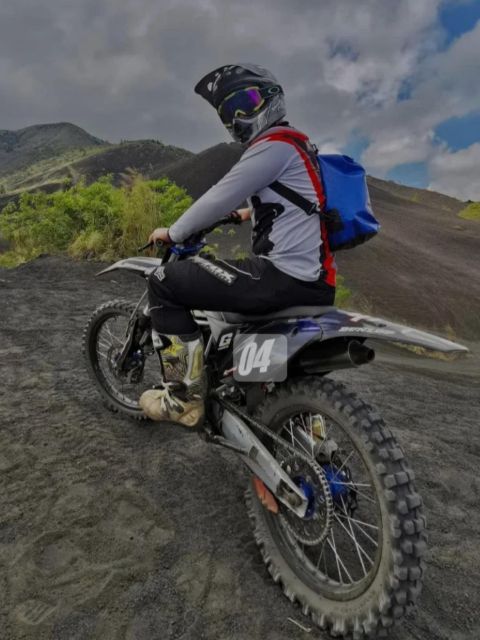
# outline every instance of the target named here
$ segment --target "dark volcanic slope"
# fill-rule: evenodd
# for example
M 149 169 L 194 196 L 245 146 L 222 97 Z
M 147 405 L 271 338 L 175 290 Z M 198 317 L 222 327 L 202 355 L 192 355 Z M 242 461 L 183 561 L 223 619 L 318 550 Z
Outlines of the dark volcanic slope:
M 105 142 L 89 134 L 78 126 L 68 123 L 57 123 L 53 124 L 34 125 L 17 131 L 0 130 L 0 176 L 12 173 L 25 168 L 37 162 L 58 156 L 69 150 L 96 146 L 105 144 Z
M 383 227 L 377 238 L 351 251 L 339 252 L 337 258 L 340 270 L 353 290 L 365 298 L 367 306 L 379 314 L 400 319 L 412 324 L 434 328 L 444 333 L 450 330 L 459 335 L 479 339 L 480 329 L 480 223 L 459 219 L 457 215 L 463 204 L 455 200 L 449 209 L 437 207 L 438 194 L 432 194 L 432 204 L 428 199 L 429 193 L 424 191 L 424 202 L 420 204 L 392 194 L 388 188 L 388 183 L 375 182 L 370 188 L 374 210 Z
M 222 143 L 170 166 L 165 169 L 159 169 L 152 172 L 152 176 L 157 177 L 166 176 L 187 190 L 194 199 L 198 198 L 223 177 L 238 160 L 242 153 L 241 145 Z
M 155 173 L 162 173 L 163 169 L 180 160 L 188 159 L 194 155 L 190 152 L 181 148 L 165 145 L 157 141 L 149 140 L 127 142 L 119 145 L 113 145 L 109 148 L 97 154 L 75 162 L 67 168 L 73 177 L 83 176 L 87 182 L 94 181 L 106 174 L 112 174 L 115 182 L 119 181 L 122 174 L 129 170 L 133 170 L 147 177 L 151 177 Z
M 81 353 L 81 331 L 93 308 L 107 299 L 141 292 L 142 284 L 126 286 L 119 273 L 110 281 L 92 278 L 99 265 L 47 257 L 11 271 L 0 270 L 0 292 L 3 312 L 0 317 L 0 375 L 2 395 L 0 405 L 0 618 L 1 640 L 329 640 L 324 633 L 302 631 L 289 617 L 310 629 L 312 624 L 281 593 L 268 574 L 253 539 L 242 499 L 248 476 L 232 453 L 214 451 L 195 435 L 171 426 L 136 423 L 104 410 L 86 374 Z M 390 636 L 390 640 L 477 640 L 480 636 L 479 509 L 478 457 L 480 452 L 478 378 L 440 373 L 442 362 L 424 376 L 409 365 L 398 368 L 387 362 L 336 375 L 378 408 L 400 442 L 417 475 L 417 487 L 424 499 L 429 530 L 426 581 L 417 614 Z

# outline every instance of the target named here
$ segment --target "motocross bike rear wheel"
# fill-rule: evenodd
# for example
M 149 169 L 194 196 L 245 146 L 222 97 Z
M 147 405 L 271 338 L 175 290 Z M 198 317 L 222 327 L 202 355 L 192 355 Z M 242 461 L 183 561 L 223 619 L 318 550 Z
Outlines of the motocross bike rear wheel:
M 149 328 L 144 329 L 146 339 L 141 346 L 134 341 L 141 339 L 140 335 L 135 336 L 123 367 L 117 367 L 117 362 L 128 335 L 129 321 L 135 309 L 135 304 L 125 300 L 114 300 L 105 303 L 96 309 L 86 325 L 83 336 L 83 349 L 89 374 L 95 383 L 106 406 L 113 411 L 122 413 L 139 420 L 147 419 L 139 405 L 138 400 L 142 392 L 151 388 L 160 381 L 160 365 L 149 336 Z M 142 311 L 138 311 L 139 317 Z
M 420 592 L 424 568 L 421 558 L 426 550 L 425 519 L 422 514 L 421 500 L 413 484 L 414 477 L 406 462 L 402 451 L 380 417 L 367 405 L 345 389 L 344 385 L 326 378 L 306 378 L 278 386 L 259 408 L 255 417 L 282 437 L 291 447 L 287 450 L 271 439 L 267 445 L 288 474 L 305 493 L 309 504 L 305 518 L 300 518 L 280 504 L 278 513 L 272 513 L 263 506 L 252 487 L 246 493 L 247 507 L 264 561 L 275 582 L 280 583 L 286 596 L 299 603 L 305 615 L 309 615 L 315 623 L 335 636 L 360 640 L 387 636 L 389 628 L 412 607 Z

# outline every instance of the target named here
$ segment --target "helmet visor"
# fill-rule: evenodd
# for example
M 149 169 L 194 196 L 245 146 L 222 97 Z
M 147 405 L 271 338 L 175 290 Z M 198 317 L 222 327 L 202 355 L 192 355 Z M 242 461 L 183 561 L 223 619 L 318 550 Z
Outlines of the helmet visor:
M 220 104 L 217 110 L 223 123 L 230 126 L 234 118 L 238 116 L 250 116 L 261 109 L 265 102 L 266 98 L 275 95 L 281 91 L 280 87 L 276 86 L 272 86 L 264 88 L 249 87 L 238 90 L 228 95 Z

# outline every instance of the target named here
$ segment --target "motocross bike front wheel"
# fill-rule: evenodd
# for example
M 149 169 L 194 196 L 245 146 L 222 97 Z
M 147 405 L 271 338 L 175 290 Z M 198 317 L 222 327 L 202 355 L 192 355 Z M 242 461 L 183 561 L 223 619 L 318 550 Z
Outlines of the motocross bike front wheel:
M 113 411 L 118 411 L 140 420 L 147 418 L 137 402 L 142 392 L 159 383 L 161 371 L 159 361 L 152 345 L 149 326 L 138 330 L 132 338 L 131 345 L 122 366 L 118 366 L 119 358 L 130 331 L 129 322 L 137 305 L 125 300 L 114 300 L 105 303 L 94 311 L 85 328 L 83 338 L 83 349 L 89 374 L 95 383 L 107 407 Z
M 424 566 L 421 558 L 426 550 L 425 519 L 422 514 L 421 499 L 413 484 L 414 477 L 406 462 L 402 451 L 380 417 L 367 405 L 345 389 L 344 385 L 326 378 L 306 378 L 278 386 L 259 408 L 255 417 L 274 431 L 288 444 L 288 449 L 272 439 L 266 443 L 284 469 L 309 499 L 305 518 L 300 518 L 280 503 L 278 513 L 272 513 L 263 506 L 252 487 L 246 493 L 247 507 L 264 561 L 275 582 L 280 583 L 286 596 L 301 605 L 304 614 L 310 616 L 315 623 L 335 636 L 360 640 L 387 636 L 389 628 L 410 609 L 420 593 Z

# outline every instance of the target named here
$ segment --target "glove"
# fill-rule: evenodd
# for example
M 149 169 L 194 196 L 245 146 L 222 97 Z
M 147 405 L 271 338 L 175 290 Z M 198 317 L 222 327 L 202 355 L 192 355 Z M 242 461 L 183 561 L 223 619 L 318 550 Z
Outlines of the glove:
M 232 224 L 240 224 L 243 222 L 242 218 L 240 214 L 237 210 L 234 210 L 226 216 Z

